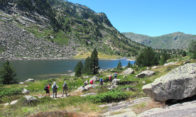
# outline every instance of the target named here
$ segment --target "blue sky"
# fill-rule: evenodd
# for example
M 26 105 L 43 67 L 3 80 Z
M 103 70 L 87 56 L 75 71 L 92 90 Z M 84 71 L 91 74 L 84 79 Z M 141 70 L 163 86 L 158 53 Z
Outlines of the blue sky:
M 157 36 L 170 33 L 177 32 L 181 32 L 193 34 L 196 34 L 196 0 L 67 0 L 74 3 L 78 3 L 86 6 L 92 9 L 97 12 L 102 12 L 106 13 L 106 14 L 113 25 L 116 28 L 121 32 L 131 32 L 153 36 Z

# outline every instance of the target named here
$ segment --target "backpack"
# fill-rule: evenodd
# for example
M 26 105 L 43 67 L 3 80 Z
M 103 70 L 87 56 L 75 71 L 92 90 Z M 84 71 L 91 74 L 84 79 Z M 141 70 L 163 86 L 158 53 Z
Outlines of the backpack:
M 63 86 L 63 89 L 67 89 L 68 88 L 66 82 Z
M 103 79 L 101 77 L 100 82 L 103 82 Z
M 55 85 L 54 84 L 53 89 L 57 89 L 57 86 Z
M 45 91 L 48 90 L 48 86 L 46 85 L 44 88 Z

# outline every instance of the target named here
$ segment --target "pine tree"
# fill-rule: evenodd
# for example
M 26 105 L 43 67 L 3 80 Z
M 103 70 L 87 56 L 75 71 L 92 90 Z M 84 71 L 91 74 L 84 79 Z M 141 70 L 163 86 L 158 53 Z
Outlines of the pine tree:
M 91 55 L 91 66 L 92 70 L 91 68 L 92 72 L 91 70 L 92 74 L 96 75 L 94 74 L 98 74 L 99 66 L 99 64 L 98 53 L 96 49 L 94 49 Z
M 75 68 L 75 76 L 80 77 L 82 75 L 83 65 L 81 61 L 79 62 L 78 62 Z
M 127 67 L 128 68 L 130 68 L 132 65 L 129 60 Z
M 120 61 L 119 62 L 117 66 L 117 69 L 120 70 L 122 69 L 122 65 Z
M 191 57 L 192 59 L 196 59 L 196 41 L 192 41 L 189 46 L 189 51 L 191 55 Z
M 12 84 L 17 83 L 16 78 L 15 80 L 16 74 L 12 66 L 11 66 L 9 61 L 6 61 L 3 65 L 3 67 L 1 71 L 0 72 L 0 78 L 2 83 L 5 84 Z
M 91 74 L 91 58 L 89 57 L 87 57 L 84 64 L 84 68 L 83 72 L 87 74 Z
M 160 57 L 159 64 L 163 65 L 169 58 L 169 55 L 165 52 L 163 52 Z
M 154 52 L 152 48 L 147 48 L 145 49 L 137 56 L 136 60 L 136 64 L 140 66 L 148 66 L 157 65 L 158 63 L 159 58 L 158 54 Z

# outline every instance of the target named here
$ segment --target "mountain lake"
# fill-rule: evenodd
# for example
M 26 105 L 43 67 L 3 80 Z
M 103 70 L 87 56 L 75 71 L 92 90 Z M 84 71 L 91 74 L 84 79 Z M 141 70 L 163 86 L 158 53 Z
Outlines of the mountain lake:
M 63 74 L 73 73 L 75 65 L 80 61 L 82 61 L 84 64 L 84 60 L 18 60 L 16 61 L 11 61 L 11 63 L 15 70 L 17 75 L 16 77 L 18 81 L 23 81 L 29 78 L 32 78 L 38 80 L 53 78 L 58 77 Z M 118 62 L 121 61 L 122 65 L 122 66 L 126 66 L 128 64 L 129 60 L 125 59 L 119 59 L 117 60 L 99 60 L 99 65 L 101 69 L 106 69 L 113 68 L 117 67 Z M 0 61 L 0 67 L 2 67 L 2 65 L 4 62 L 5 61 Z M 133 64 L 136 62 L 134 61 L 130 61 L 131 64 Z

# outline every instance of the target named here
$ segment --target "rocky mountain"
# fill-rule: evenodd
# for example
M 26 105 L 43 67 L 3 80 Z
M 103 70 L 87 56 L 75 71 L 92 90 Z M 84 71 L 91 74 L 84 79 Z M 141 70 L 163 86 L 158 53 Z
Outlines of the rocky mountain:
M 16 58 L 64 58 L 71 57 L 79 53 L 92 51 L 93 48 L 97 48 L 99 52 L 109 55 L 134 56 L 138 54 L 138 50 L 145 47 L 144 46 L 128 39 L 122 34 L 114 28 L 104 13 L 97 13 L 85 6 L 71 3 L 66 1 L 60 0 L 1 0 L 0 3 L 0 55 L 1 58 L 7 58 L 11 59 Z
M 146 35 L 142 35 L 133 33 L 123 33 L 126 37 L 132 40 L 145 45 L 148 46 L 159 49 L 187 49 L 189 45 L 189 44 L 192 40 L 196 40 L 196 35 L 186 34 L 185 34 L 181 32 L 175 32 L 177 33 L 173 33 L 165 35 L 155 37 L 151 37 Z

